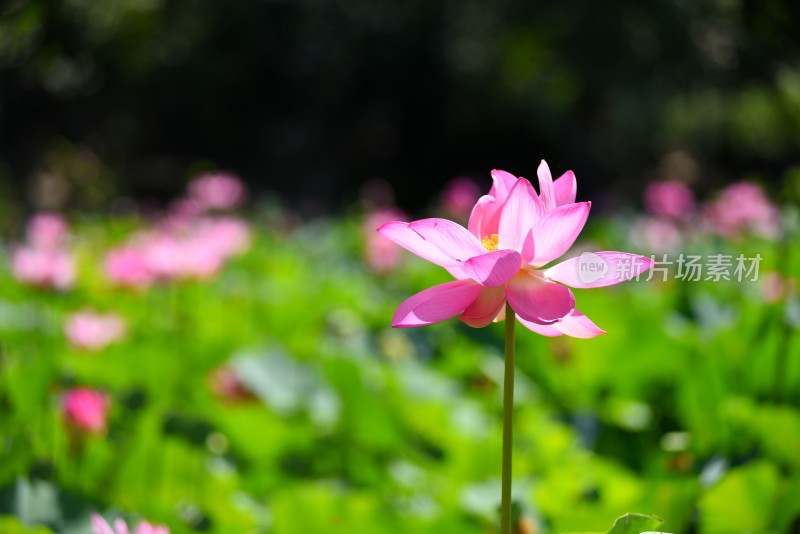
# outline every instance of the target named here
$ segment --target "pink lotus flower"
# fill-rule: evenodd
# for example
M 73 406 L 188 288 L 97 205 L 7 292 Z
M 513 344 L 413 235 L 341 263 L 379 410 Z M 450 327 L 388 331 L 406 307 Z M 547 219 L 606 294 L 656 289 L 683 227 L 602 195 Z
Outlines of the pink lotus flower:
M 89 311 L 84 311 L 69 315 L 65 324 L 65 333 L 71 344 L 77 348 L 92 351 L 100 351 L 112 343 L 123 338 L 126 332 L 126 324 L 123 318 L 115 313 L 100 314 Z
M 790 277 L 785 277 L 778 272 L 774 271 L 770 271 L 764 275 L 760 289 L 760 293 L 763 300 L 768 303 L 773 304 L 793 295 L 795 293 L 797 286 L 796 280 Z
M 414 327 L 436 323 L 455 316 L 470 326 L 482 327 L 504 317 L 504 303 L 508 302 L 522 324 L 533 331 L 548 336 L 592 337 L 605 333 L 575 307 L 575 298 L 569 287 L 584 288 L 608 286 L 627 280 L 651 267 L 653 262 L 641 256 L 617 252 L 597 252 L 590 257 L 593 266 L 590 273 L 582 272 L 584 254 L 545 269 L 541 269 L 565 253 L 573 244 L 586 222 L 590 208 L 590 202 L 575 203 L 577 185 L 574 174 L 570 170 L 554 182 L 547 164 L 543 160 L 538 169 L 540 195 L 528 181 L 499 170 L 492 171 L 493 185 L 489 194 L 479 199 L 471 214 L 468 229 L 445 219 L 425 219 L 409 223 L 389 222 L 377 229 L 380 233 L 412 252 L 448 270 L 457 280 L 429 288 L 411 297 L 401 304 L 393 318 L 393 327 Z
M 151 284 L 153 280 L 153 276 L 148 268 L 146 260 L 141 250 L 134 247 L 122 247 L 108 252 L 105 261 L 105 270 L 108 277 L 116 284 L 120 286 L 135 288 L 145 288 Z
M 189 184 L 188 190 L 190 198 L 206 209 L 230 210 L 239 207 L 245 199 L 245 187 L 241 180 L 233 174 L 223 173 L 214 173 L 201 176 Z
M 219 273 L 227 260 L 248 250 L 251 240 L 249 226 L 238 217 L 205 217 L 179 228 L 161 229 L 152 233 L 143 234 L 136 250 L 140 258 L 128 257 L 127 260 L 136 262 L 136 269 L 142 268 L 142 277 L 146 271 L 153 278 L 165 280 L 178 279 L 208 279 Z
M 363 228 L 365 239 L 365 255 L 366 263 L 373 272 L 386 272 L 396 268 L 401 260 L 401 250 L 394 242 L 380 234 L 375 233 L 374 229 L 383 224 L 403 217 L 402 213 L 396 209 L 390 208 L 384 208 L 369 214 L 364 221 Z
M 213 245 L 203 236 L 192 236 L 191 238 L 184 240 L 180 243 L 180 262 L 178 275 L 183 278 L 200 279 L 200 280 L 214 278 L 222 269 L 225 258 L 220 250 L 215 249 Z
M 647 216 L 638 220 L 631 226 L 630 231 L 632 241 L 636 244 L 646 249 L 655 253 L 659 253 L 677 251 L 682 243 L 682 235 L 679 227 L 676 222 L 670 219 L 662 217 L 651 217 Z
M 201 219 L 192 233 L 192 239 L 202 242 L 202 246 L 209 247 L 224 259 L 242 254 L 249 249 L 251 242 L 250 230 L 246 222 L 240 218 L 229 216 L 220 216 Z
M 749 233 L 770 239 L 778 238 L 781 230 L 780 214 L 778 210 L 769 200 L 761 187 L 754 183 L 748 182 L 738 182 L 727 187 L 720 196 L 706 205 L 704 211 L 704 218 L 714 231 L 723 237 L 735 239 Z
M 473 206 L 480 196 L 480 190 L 474 181 L 465 177 L 461 177 L 451 180 L 445 187 L 442 194 L 442 201 L 444 210 L 452 217 L 459 219 L 466 218 L 470 213 Z
M 52 288 L 62 290 L 68 289 L 73 285 L 75 278 L 75 268 L 73 256 L 62 246 L 67 232 L 67 224 L 60 215 L 43 213 L 34 216 L 30 219 L 27 229 L 27 244 L 15 248 L 12 252 L 11 262 L 12 272 L 15 278 L 21 283 L 42 288 Z
M 60 246 L 67 235 L 68 225 L 62 216 L 52 213 L 40 213 L 33 216 L 28 222 L 26 234 L 28 242 L 36 248 L 45 249 L 54 249 Z
M 676 181 L 658 181 L 650 184 L 646 189 L 644 193 L 644 204 L 646 209 L 653 215 L 664 216 L 679 219 L 687 219 L 692 213 L 695 206 L 694 196 L 691 190 L 686 184 Z
M 186 236 L 177 236 L 169 234 L 153 235 L 144 242 L 143 251 L 145 260 L 149 270 L 156 277 L 164 280 L 177 279 L 207 279 L 213 277 L 221 270 L 225 257 L 220 248 L 220 242 L 212 242 L 207 235 L 193 233 Z
M 60 290 L 69 289 L 74 283 L 76 274 L 74 260 L 71 254 L 65 250 L 24 246 L 16 249 L 12 252 L 12 273 L 19 282 L 28 285 L 43 288 L 52 288 Z
M 207 208 L 205 204 L 194 198 L 189 197 L 187 198 L 179 198 L 172 202 L 169 208 L 167 219 L 167 226 L 174 226 L 179 228 L 188 224 L 204 214 Z
M 103 517 L 96 513 L 92 513 L 92 534 L 129 534 L 129 529 L 124 520 L 118 518 L 113 522 L 114 527 L 112 528 Z M 169 534 L 170 531 L 168 527 L 161 525 L 154 525 L 146 521 L 142 520 L 137 525 L 132 534 Z
M 79 431 L 99 433 L 105 430 L 107 422 L 107 414 L 110 404 L 107 394 L 87 388 L 76 388 L 66 392 L 62 399 L 62 412 L 67 424 Z
M 166 232 L 160 232 L 156 233 L 149 233 L 142 236 L 141 247 L 141 251 L 143 259 L 147 268 L 152 275 L 157 278 L 168 279 L 177 277 L 182 273 L 184 261 L 183 262 L 184 253 L 182 245 L 178 238 Z

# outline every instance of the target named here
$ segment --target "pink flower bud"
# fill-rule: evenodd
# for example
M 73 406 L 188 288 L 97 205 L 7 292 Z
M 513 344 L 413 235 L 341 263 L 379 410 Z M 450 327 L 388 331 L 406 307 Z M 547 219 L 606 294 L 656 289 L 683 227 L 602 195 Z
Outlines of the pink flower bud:
M 654 215 L 670 217 L 677 219 L 687 219 L 692 213 L 695 206 L 695 201 L 694 196 L 691 190 L 686 184 L 676 181 L 658 181 L 650 184 L 646 189 L 644 195 L 644 202 L 646 210 Z
M 365 260 L 370 269 L 375 272 L 385 272 L 394 269 L 400 263 L 402 250 L 396 244 L 379 233 L 375 229 L 385 223 L 404 219 L 404 214 L 398 210 L 391 208 L 385 208 L 368 215 L 364 222 L 363 229 L 365 241 Z
M 116 314 L 99 314 L 87 311 L 71 314 L 67 319 L 65 326 L 65 333 L 71 344 L 77 348 L 93 351 L 102 350 L 110 344 L 123 338 L 126 332 L 126 325 L 124 319 Z
M 66 392 L 62 399 L 62 413 L 68 425 L 81 431 L 97 433 L 103 432 L 106 428 L 108 410 L 110 406 L 110 401 L 105 393 L 87 388 L 76 388 Z
M 116 519 L 113 524 L 113 529 L 103 517 L 94 512 L 91 517 L 92 534 L 129 534 L 129 530 L 125 521 L 120 518 Z M 152 524 L 142 519 L 137 525 L 132 534 L 170 534 L 169 528 L 163 525 L 158 525 Z
M 50 288 L 62 290 L 69 289 L 73 285 L 75 278 L 75 271 L 74 260 L 71 254 L 65 250 L 28 247 L 20 247 L 12 252 L 12 273 L 19 282 L 28 285 L 43 288 Z
M 465 177 L 461 177 L 451 180 L 445 187 L 442 194 L 442 202 L 444 210 L 452 217 L 459 219 L 466 219 L 469 215 L 473 207 L 481 195 L 480 189 L 474 181 Z
M 109 251 L 106 256 L 105 265 L 105 270 L 108 278 L 116 284 L 120 286 L 136 288 L 144 288 L 150 285 L 153 278 L 152 274 L 149 270 L 142 251 L 134 247 L 124 247 Z
M 50 213 L 40 213 L 35 215 L 29 220 L 26 233 L 28 242 L 35 247 L 46 249 L 53 249 L 58 247 L 63 241 L 67 234 L 68 226 L 64 218 L 58 214 Z
M 230 210 L 238 207 L 243 203 L 246 194 L 244 185 L 240 179 L 233 174 L 225 173 L 214 173 L 201 176 L 190 183 L 188 188 L 189 196 L 205 209 L 211 209 Z
M 771 203 L 760 186 L 750 182 L 738 182 L 727 187 L 717 198 L 706 205 L 703 214 L 705 220 L 714 232 L 726 238 L 736 239 L 748 234 L 752 234 L 770 239 L 777 238 L 781 230 L 780 214 L 776 206 Z

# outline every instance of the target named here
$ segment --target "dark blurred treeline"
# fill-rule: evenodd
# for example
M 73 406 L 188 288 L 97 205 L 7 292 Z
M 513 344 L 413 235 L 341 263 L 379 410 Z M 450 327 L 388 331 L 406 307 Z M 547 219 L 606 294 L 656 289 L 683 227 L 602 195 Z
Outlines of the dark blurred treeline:
M 393 183 L 402 207 L 420 208 L 444 182 L 460 174 L 486 179 L 493 166 L 531 177 L 540 158 L 547 158 L 555 172 L 576 169 L 584 195 L 597 196 L 608 190 L 632 198 L 649 178 L 666 177 L 690 180 L 701 191 L 750 174 L 776 183 L 799 158 L 800 138 L 800 3 L 792 0 L 521 1 L 499 0 L 436 1 L 312 0 L 12 0 L 0 8 L 0 165 L 6 196 L 48 206 L 98 207 L 115 195 L 166 198 L 181 188 L 192 173 L 215 167 L 237 171 L 256 191 L 276 191 L 309 208 L 334 208 L 356 197 L 363 182 L 379 177 Z

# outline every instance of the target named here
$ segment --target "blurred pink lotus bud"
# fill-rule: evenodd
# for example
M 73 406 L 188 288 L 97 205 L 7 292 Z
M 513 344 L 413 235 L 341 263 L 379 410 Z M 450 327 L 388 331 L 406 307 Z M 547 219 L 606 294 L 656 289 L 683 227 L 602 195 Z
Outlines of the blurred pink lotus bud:
M 762 280 L 760 289 L 761 295 L 764 301 L 771 304 L 777 303 L 794 294 L 797 288 L 797 283 L 795 279 L 783 276 L 777 272 L 773 271 L 765 274 Z
M 704 211 L 704 218 L 713 231 L 724 237 L 735 239 L 747 234 L 752 234 L 771 239 L 777 238 L 781 231 L 780 214 L 776 206 L 771 203 L 760 186 L 750 182 L 738 182 L 727 187 L 717 198 L 706 205 Z
M 638 223 L 631 226 L 631 240 L 639 247 L 651 253 L 658 253 L 673 252 L 679 250 L 682 240 L 682 235 L 677 225 L 672 220 L 659 217 L 644 217 L 638 221 Z
M 785 293 L 785 284 L 782 276 L 776 272 L 769 272 L 764 275 L 761 287 L 761 294 L 764 301 L 768 303 L 775 303 L 781 300 Z
M 375 229 L 388 222 L 404 220 L 405 215 L 398 210 L 391 208 L 378 210 L 368 215 L 364 221 L 362 228 L 365 240 L 365 260 L 370 269 L 374 272 L 385 272 L 394 269 L 399 263 L 402 257 L 402 249 L 393 242 L 379 233 Z
M 66 392 L 62 399 L 62 413 L 68 425 L 78 430 L 86 432 L 101 432 L 105 430 L 107 422 L 107 415 L 110 404 L 107 395 L 99 391 L 86 388 L 75 388 Z
M 647 211 L 654 215 L 670 217 L 677 219 L 686 219 L 691 215 L 695 207 L 695 201 L 694 196 L 690 188 L 684 183 L 676 181 L 657 181 L 648 185 L 644 193 L 644 204 Z
M 254 396 L 240 380 L 233 370 L 226 366 L 220 366 L 211 372 L 208 377 L 208 383 L 211 390 L 214 394 L 224 399 L 231 401 L 237 401 L 253 399 Z
M 22 284 L 43 288 L 51 288 L 61 290 L 69 289 L 74 283 L 76 274 L 74 260 L 71 254 L 65 250 L 31 247 L 20 247 L 12 252 L 12 272 L 15 278 Z
M 181 227 L 197 218 L 197 217 L 202 216 L 206 208 L 204 204 L 194 198 L 180 198 L 176 200 L 170 205 L 168 217 L 168 223 L 174 223 L 173 226 Z
M 681 235 L 679 230 L 673 222 L 667 220 L 655 218 L 651 218 L 646 221 L 644 227 L 645 238 L 650 247 L 650 251 L 658 251 L 660 252 L 677 250 L 681 244 Z
M 50 249 L 54 249 L 60 246 L 64 240 L 67 234 L 68 226 L 64 218 L 60 215 L 52 213 L 40 213 L 33 216 L 28 222 L 26 234 L 28 243 L 37 248 Z
M 445 187 L 442 194 L 442 206 L 446 213 L 454 218 L 461 219 L 466 219 L 470 214 L 479 197 L 481 196 L 481 191 L 477 184 L 469 178 L 463 177 L 459 177 L 450 181 Z
M 114 529 L 109 525 L 103 517 L 96 513 L 92 513 L 91 518 L 92 534 L 130 534 L 126 523 L 121 519 L 117 519 L 114 523 Z
M 239 207 L 243 202 L 246 194 L 244 185 L 240 179 L 233 174 L 225 173 L 212 173 L 201 176 L 189 184 L 188 189 L 189 197 L 205 209 L 211 209 L 230 210 Z
M 149 286 L 153 278 L 142 251 L 133 247 L 122 247 L 108 252 L 105 261 L 105 270 L 108 278 L 118 285 L 127 287 L 142 288 Z
M 113 528 L 109 525 L 103 517 L 94 512 L 91 517 L 92 534 L 129 534 L 129 530 L 125 521 L 119 518 L 114 521 Z M 152 524 L 146 521 L 142 520 L 137 525 L 132 534 L 170 534 L 169 529 L 165 526 Z
M 134 534 L 170 534 L 169 530 L 166 526 L 160 525 L 154 525 L 145 521 L 140 521 L 134 530 Z
M 65 334 L 73 346 L 77 348 L 92 351 L 102 350 L 112 343 L 123 338 L 126 333 L 126 323 L 122 317 L 114 313 L 102 314 L 86 311 L 81 311 L 68 316 L 65 325 Z

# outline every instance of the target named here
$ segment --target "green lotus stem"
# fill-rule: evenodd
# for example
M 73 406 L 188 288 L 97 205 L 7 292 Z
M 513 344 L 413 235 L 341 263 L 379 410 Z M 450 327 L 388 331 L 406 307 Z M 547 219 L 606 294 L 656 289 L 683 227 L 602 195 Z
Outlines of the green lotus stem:
M 514 391 L 515 328 L 515 313 L 510 305 L 506 302 L 505 331 L 505 361 L 503 395 L 503 432 L 501 519 L 501 534 L 511 534 L 511 500 L 512 478 L 512 422 Z

